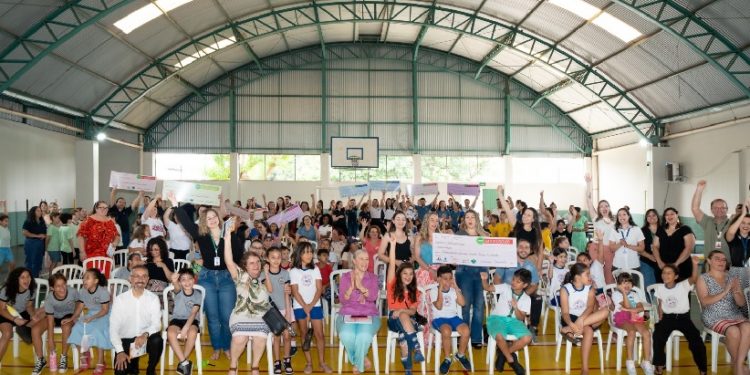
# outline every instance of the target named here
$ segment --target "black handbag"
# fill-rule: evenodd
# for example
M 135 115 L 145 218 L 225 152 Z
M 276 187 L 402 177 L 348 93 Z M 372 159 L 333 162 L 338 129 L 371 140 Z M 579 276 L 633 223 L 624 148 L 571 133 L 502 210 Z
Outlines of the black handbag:
M 281 335 L 285 330 L 290 328 L 291 326 L 284 315 L 280 311 L 273 301 L 269 299 L 270 304 L 271 306 L 269 310 L 264 314 L 262 318 L 269 328 L 272 333 L 277 336 Z

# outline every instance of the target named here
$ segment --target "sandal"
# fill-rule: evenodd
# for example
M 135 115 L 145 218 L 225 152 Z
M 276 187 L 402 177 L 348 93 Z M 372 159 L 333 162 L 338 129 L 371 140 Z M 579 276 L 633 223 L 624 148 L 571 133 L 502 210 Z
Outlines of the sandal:
M 294 371 L 291 364 L 291 357 L 286 357 L 283 362 L 284 366 L 284 370 L 286 375 L 291 375 L 295 372 Z
M 254 375 L 260 375 L 260 371 L 259 367 L 252 367 L 251 369 L 251 373 Z
M 320 366 L 321 370 L 326 373 L 331 373 L 334 371 L 326 364 L 328 363 L 322 363 Z

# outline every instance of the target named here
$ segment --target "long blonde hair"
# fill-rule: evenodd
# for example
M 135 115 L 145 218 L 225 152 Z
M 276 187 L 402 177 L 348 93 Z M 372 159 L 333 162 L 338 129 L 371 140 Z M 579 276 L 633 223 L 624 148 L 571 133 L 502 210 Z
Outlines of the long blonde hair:
M 207 208 L 199 217 L 198 226 L 198 231 L 200 235 L 210 235 L 210 230 L 207 224 L 207 213 L 212 212 L 216 215 L 219 222 L 218 226 L 221 228 L 223 224 L 222 218 L 215 209 L 211 208 Z
M 479 236 L 488 236 L 488 235 L 484 230 L 480 224 L 480 217 L 478 213 L 474 210 L 470 209 L 465 211 L 464 218 L 463 222 L 461 224 L 459 229 L 463 230 L 468 233 L 467 227 L 466 224 L 466 219 L 465 219 L 467 215 L 471 214 L 475 217 L 476 225 L 475 230 Z
M 433 216 L 438 217 L 438 228 L 436 228 L 436 231 L 439 231 L 439 218 L 436 212 L 430 211 L 424 216 L 422 224 L 420 230 L 420 234 L 421 240 L 430 243 L 429 223 L 429 219 Z

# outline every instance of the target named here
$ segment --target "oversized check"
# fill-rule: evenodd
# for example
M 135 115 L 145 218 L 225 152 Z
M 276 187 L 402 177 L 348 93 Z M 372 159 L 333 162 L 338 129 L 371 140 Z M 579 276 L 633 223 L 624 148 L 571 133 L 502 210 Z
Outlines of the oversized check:
M 110 176 L 109 187 L 119 189 L 126 190 L 150 192 L 155 192 L 157 180 L 156 177 L 122 172 L 111 171 Z
M 384 191 L 391 192 L 396 191 L 400 189 L 400 181 L 395 180 L 393 181 L 369 181 L 369 186 L 371 191 Z
M 247 220 L 251 219 L 251 212 L 243 208 L 239 208 L 231 205 L 225 207 L 228 212 L 233 216 L 236 216 L 243 220 Z
M 187 203 L 207 205 L 217 206 L 220 204 L 219 195 L 221 192 L 221 186 L 199 183 L 175 181 L 164 181 L 162 191 L 162 195 L 166 197 L 170 191 L 174 193 L 177 201 Z
M 296 205 L 296 204 L 283 211 L 283 222 L 286 223 L 290 222 L 295 221 L 303 215 L 303 212 L 299 205 Z
M 477 196 L 480 192 L 480 188 L 478 184 L 463 184 L 447 183 L 447 190 L 449 194 L 457 195 L 470 196 Z
M 357 184 L 359 185 L 339 186 L 339 192 L 341 197 L 352 197 L 364 195 L 369 193 L 370 189 L 368 184 Z
M 427 195 L 438 194 L 439 190 L 438 189 L 438 183 L 427 183 L 425 184 L 412 184 L 408 186 L 408 191 L 410 196 Z
M 494 237 L 478 237 L 448 234 L 433 233 L 433 262 L 439 264 L 450 264 L 487 267 L 517 267 L 517 263 L 516 238 Z

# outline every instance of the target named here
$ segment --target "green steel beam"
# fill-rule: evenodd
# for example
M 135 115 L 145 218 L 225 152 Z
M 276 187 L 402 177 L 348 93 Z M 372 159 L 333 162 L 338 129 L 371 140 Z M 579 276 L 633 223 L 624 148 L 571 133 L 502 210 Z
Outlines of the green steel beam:
M 45 57 L 83 30 L 96 23 L 110 14 L 131 2 L 132 0 L 98 1 L 90 1 L 76 0 L 67 2 L 25 31 L 20 37 L 16 39 L 0 53 L 0 93 L 10 88 L 13 84 Z M 42 46 L 40 50 L 31 45 Z
M 314 13 L 317 32 L 320 42 L 321 54 L 322 58 L 320 62 L 321 80 L 321 152 L 324 153 L 328 150 L 327 143 L 328 125 L 327 121 L 328 115 L 328 79 L 327 68 L 328 68 L 326 47 L 324 35 L 322 31 L 320 20 L 319 7 L 314 7 Z M 317 1 L 313 0 L 313 4 L 317 5 Z
M 501 37 L 497 42 L 496 46 L 486 55 L 482 59 L 481 63 L 475 75 L 475 79 L 481 75 L 483 69 L 498 55 L 504 50 L 506 46 L 512 44 L 513 39 L 515 36 L 515 32 L 509 32 Z
M 742 82 L 750 76 L 750 56 L 719 31 L 714 28 L 696 14 L 673 0 L 612 0 L 616 3 L 634 12 L 643 18 L 651 22 L 672 36 L 680 40 L 709 63 L 746 96 L 750 98 L 750 89 Z
M 259 68 L 262 72 L 263 67 L 258 56 L 257 55 L 247 42 L 241 42 L 243 47 L 250 58 Z M 233 25 L 232 30 L 234 37 L 238 40 L 244 40 L 247 38 L 241 34 L 237 27 Z
M 328 59 L 341 61 L 359 59 L 411 62 L 417 66 L 428 66 L 433 71 L 442 71 L 473 79 L 478 65 L 475 61 L 424 47 L 415 62 L 413 56 L 413 46 L 398 44 L 366 43 L 327 44 Z M 531 104 L 539 96 L 536 92 L 519 82 L 510 79 L 501 72 L 489 68 L 476 82 L 501 94 L 505 88 L 505 83 L 510 80 L 510 96 L 529 109 L 545 123 L 563 134 L 581 153 L 589 155 L 592 147 L 592 139 L 585 130 L 553 104 L 545 99 L 532 109 Z M 225 75 L 214 80 L 200 89 L 205 93 L 211 93 L 206 103 L 194 95 L 188 96 L 157 120 L 146 132 L 144 146 L 146 150 L 158 149 L 160 143 L 183 123 L 188 121 L 193 115 L 224 95 L 233 87 L 229 76 Z M 250 63 L 229 73 L 236 79 L 236 88 L 242 87 L 270 75 L 304 67 L 319 67 L 323 58 L 321 50 L 318 45 L 263 58 L 262 63 L 268 68 L 261 72 L 255 63 Z
M 509 83 L 506 79 L 506 82 L 504 92 L 504 107 L 504 144 L 503 155 L 510 155 L 511 137 L 511 119 L 510 96 L 510 92 Z
M 565 80 L 557 83 L 542 91 L 537 99 L 532 103 L 532 107 L 535 107 L 540 102 L 544 99 L 548 97 L 556 92 L 569 86 L 578 80 L 570 79 Z M 586 72 L 581 74 L 587 74 Z M 584 79 L 586 78 L 581 78 Z
M 171 77 L 181 85 L 190 90 L 194 94 L 198 96 L 205 101 L 206 99 L 205 97 L 196 86 L 189 82 L 178 74 L 172 74 Z M 173 69 L 169 69 L 163 66 L 159 66 L 163 77 L 169 77 Z
M 433 20 L 428 26 L 496 43 L 511 31 L 516 35 L 505 46 L 571 78 L 586 77 L 577 81 L 615 111 L 629 124 L 644 121 L 654 122 L 653 116 L 628 93 L 585 61 L 554 44 L 535 35 L 493 18 L 479 16 L 461 9 L 433 6 L 429 3 L 392 3 L 381 0 L 366 0 L 355 2 L 338 0 L 324 3 L 309 3 L 278 9 L 273 9 L 230 25 L 221 26 L 195 39 L 196 43 L 210 45 L 218 39 L 233 36 L 232 27 L 239 29 L 246 39 L 238 42 L 247 42 L 271 35 L 317 25 L 348 23 L 388 22 L 423 27 L 425 15 L 434 10 Z M 189 42 L 160 57 L 132 77 L 95 107 L 92 113 L 100 117 L 115 119 L 123 115 L 125 107 L 110 102 L 122 101 L 128 91 L 143 95 L 158 86 L 165 79 L 147 80 L 142 76 L 158 77 L 158 65 L 169 65 L 178 62 L 180 56 L 190 56 L 195 47 L 193 42 Z M 386 7 L 394 7 L 392 12 L 380 11 Z M 324 17 L 316 20 L 315 9 Z M 190 65 L 183 69 L 192 69 Z
M 433 0 L 430 8 L 426 11 L 425 16 L 424 22 L 416 39 L 414 45 L 414 50 L 413 59 L 416 61 L 420 47 L 430 26 L 434 21 L 435 7 L 437 0 Z
M 411 73 L 412 109 L 412 154 L 418 154 L 420 149 L 419 144 L 419 109 L 418 86 L 418 81 L 417 56 L 416 54 L 417 50 L 415 47 L 411 65 L 412 70 Z
M 233 76 L 231 80 L 232 84 L 232 88 L 229 92 L 229 107 L 228 109 L 229 111 L 230 145 L 232 152 L 236 152 L 237 148 L 237 143 L 236 139 L 237 131 L 236 98 L 236 88 L 234 82 Z

